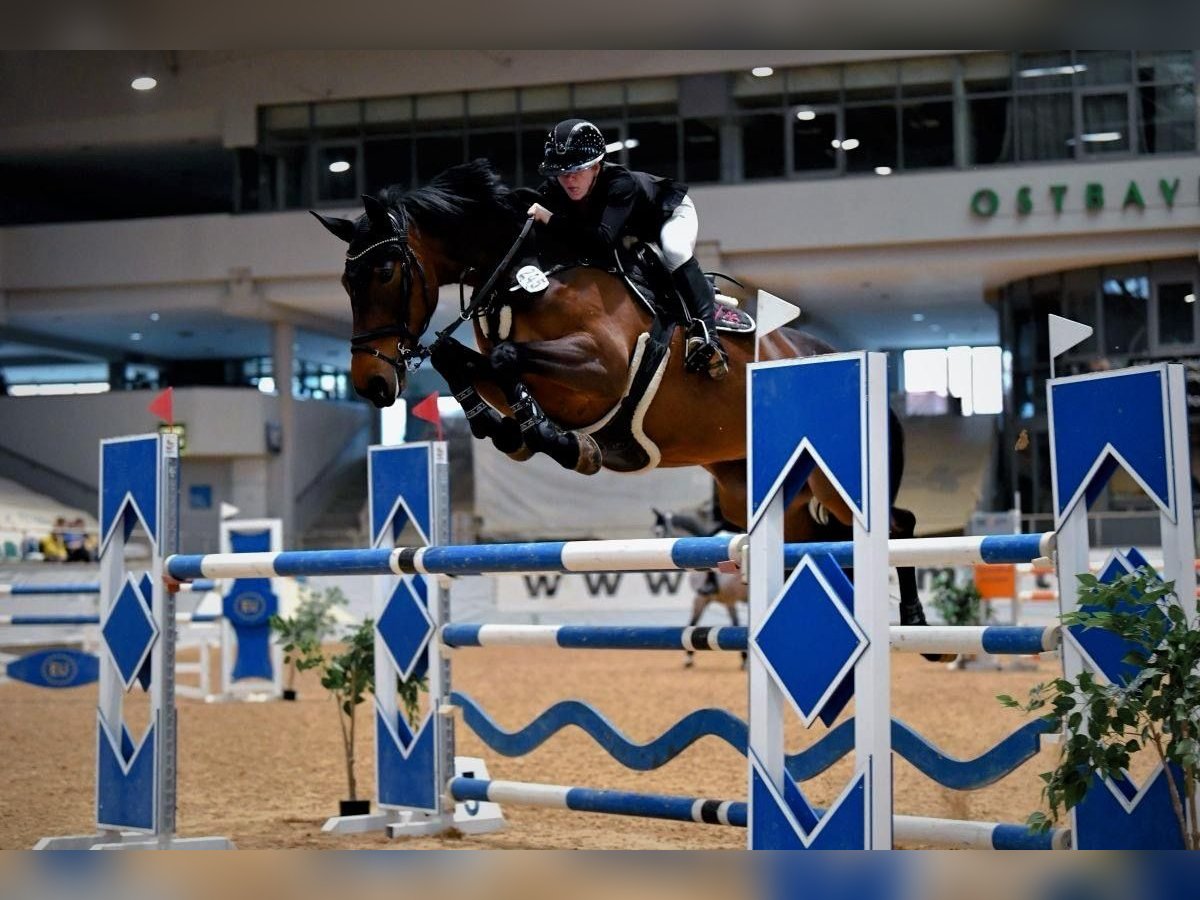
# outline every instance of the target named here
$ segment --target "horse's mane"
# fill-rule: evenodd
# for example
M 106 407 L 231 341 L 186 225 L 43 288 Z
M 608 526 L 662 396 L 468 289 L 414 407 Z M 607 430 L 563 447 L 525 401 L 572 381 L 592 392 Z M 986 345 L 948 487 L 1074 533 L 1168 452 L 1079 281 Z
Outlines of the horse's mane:
M 448 168 L 426 185 L 406 192 L 396 186 L 386 189 L 381 199 L 390 207 L 403 209 L 423 231 L 456 245 L 472 248 L 474 252 L 499 248 L 502 252 L 511 242 L 523 217 L 512 191 L 505 185 L 486 159 L 476 160 Z

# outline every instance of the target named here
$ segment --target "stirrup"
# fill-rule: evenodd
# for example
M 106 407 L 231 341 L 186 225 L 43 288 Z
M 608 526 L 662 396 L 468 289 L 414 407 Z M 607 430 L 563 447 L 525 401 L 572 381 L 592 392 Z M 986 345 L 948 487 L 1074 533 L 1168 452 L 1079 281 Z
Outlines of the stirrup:
M 704 371 L 714 380 L 721 380 L 727 375 L 729 370 L 727 358 L 723 349 L 717 342 L 705 336 L 695 335 L 687 339 L 685 346 L 685 370 L 697 373 Z

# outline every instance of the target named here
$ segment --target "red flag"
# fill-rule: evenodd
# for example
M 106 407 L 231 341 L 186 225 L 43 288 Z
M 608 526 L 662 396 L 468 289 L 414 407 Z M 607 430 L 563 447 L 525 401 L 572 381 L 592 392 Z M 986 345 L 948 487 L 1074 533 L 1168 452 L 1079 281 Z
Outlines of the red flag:
M 157 394 L 147 408 L 150 413 L 172 426 L 174 425 L 173 412 L 173 388 L 169 387 Z
M 436 429 L 436 440 L 443 441 L 443 432 L 441 419 L 438 407 L 439 394 L 435 391 L 413 406 L 410 411 L 414 417 L 427 421 L 435 425 Z

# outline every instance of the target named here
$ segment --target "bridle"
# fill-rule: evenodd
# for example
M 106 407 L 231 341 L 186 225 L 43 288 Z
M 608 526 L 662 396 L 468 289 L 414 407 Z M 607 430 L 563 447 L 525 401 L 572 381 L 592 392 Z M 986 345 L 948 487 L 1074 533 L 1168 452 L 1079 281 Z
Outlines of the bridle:
M 428 283 L 424 269 L 408 241 L 408 228 L 407 217 L 402 208 L 397 210 L 387 209 L 387 216 L 393 230 L 393 234 L 372 244 L 355 254 L 347 253 L 346 264 L 355 262 L 382 247 L 398 247 L 401 279 L 400 289 L 404 299 L 403 313 L 395 324 L 353 334 L 350 339 L 352 355 L 358 353 L 370 355 L 392 366 L 402 380 L 405 372 L 417 370 L 430 353 L 418 340 L 428 326 L 433 314 L 433 306 L 429 302 Z M 427 312 L 419 330 L 414 334 L 408 326 L 414 270 L 421 283 L 421 293 Z M 396 356 L 391 356 L 367 344 L 384 337 L 397 337 Z
M 428 327 L 433 315 L 433 305 L 429 303 L 428 286 L 423 267 L 408 242 L 407 214 L 401 209 L 386 211 L 394 232 L 391 236 L 377 241 L 355 254 L 347 253 L 346 263 L 356 262 L 378 248 L 394 244 L 399 247 L 401 270 L 401 291 L 405 298 L 405 313 L 396 324 L 353 334 L 350 340 L 352 354 L 359 353 L 370 355 L 392 366 L 400 379 L 408 371 L 416 371 L 429 356 L 446 342 L 462 323 L 483 312 L 494 294 L 494 289 L 500 277 L 507 269 L 532 228 L 534 219 L 527 219 L 516 240 L 485 282 L 474 294 L 469 304 L 461 304 L 460 315 L 437 334 L 431 346 L 427 347 L 418 340 Z M 412 273 L 414 269 L 420 279 L 427 312 L 419 330 L 415 335 L 407 325 L 411 304 Z M 397 337 L 397 354 L 394 358 L 366 344 L 383 337 Z M 404 346 L 405 341 L 411 342 L 411 347 Z

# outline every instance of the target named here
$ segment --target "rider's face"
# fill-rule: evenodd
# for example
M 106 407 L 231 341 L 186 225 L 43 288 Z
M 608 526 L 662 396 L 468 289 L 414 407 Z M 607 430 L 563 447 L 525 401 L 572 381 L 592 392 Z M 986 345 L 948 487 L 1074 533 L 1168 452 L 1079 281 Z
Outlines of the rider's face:
M 597 162 L 591 166 L 576 172 L 557 175 L 558 182 L 571 201 L 578 201 L 584 199 L 590 191 L 599 173 L 601 164 Z

